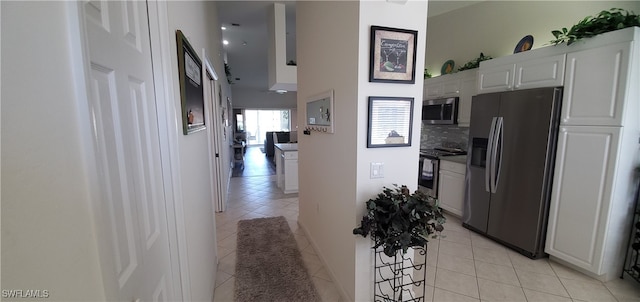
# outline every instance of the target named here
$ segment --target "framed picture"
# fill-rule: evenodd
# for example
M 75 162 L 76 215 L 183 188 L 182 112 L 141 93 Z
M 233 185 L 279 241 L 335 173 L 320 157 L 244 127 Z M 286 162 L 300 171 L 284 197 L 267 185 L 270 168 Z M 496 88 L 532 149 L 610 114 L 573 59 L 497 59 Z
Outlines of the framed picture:
M 415 83 L 415 69 L 417 38 L 417 31 L 384 27 L 376 26 L 371 26 L 370 51 L 370 71 L 369 82 L 407 83 L 411 84 Z
M 178 57 L 178 66 L 182 112 L 183 134 L 187 135 L 205 129 L 204 110 L 204 100 L 202 72 L 202 65 L 201 61 L 184 35 L 179 29 L 176 33 Z
M 367 148 L 386 147 L 394 147 L 411 146 L 412 132 L 413 105 L 414 99 L 401 97 L 375 97 L 369 97 L 368 135 L 367 140 Z
M 306 105 L 306 129 L 321 132 L 330 133 L 334 133 L 334 94 L 333 90 L 330 90 L 313 96 L 308 99 Z

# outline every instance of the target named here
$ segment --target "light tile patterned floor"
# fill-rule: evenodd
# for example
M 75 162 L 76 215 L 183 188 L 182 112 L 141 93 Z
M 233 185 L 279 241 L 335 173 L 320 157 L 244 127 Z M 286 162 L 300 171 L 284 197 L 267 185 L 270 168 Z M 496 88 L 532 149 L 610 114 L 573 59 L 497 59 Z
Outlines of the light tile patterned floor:
M 428 249 L 427 262 L 427 280 L 426 301 L 530 301 L 592 301 L 596 302 L 615 301 L 625 302 L 640 301 L 640 285 L 629 278 L 603 283 L 547 259 L 532 260 L 462 227 L 460 221 L 454 217 L 448 217 L 444 232 L 445 238 L 431 241 Z M 235 278 L 235 257 L 237 224 L 238 220 L 282 215 L 287 219 L 299 245 L 305 263 L 323 301 L 342 301 L 339 292 L 332 282 L 329 274 L 297 224 L 298 208 L 297 194 L 284 194 L 276 187 L 275 176 L 268 175 L 231 178 L 228 211 L 216 214 L 219 260 L 214 301 L 233 301 Z M 246 161 L 246 165 L 257 164 Z

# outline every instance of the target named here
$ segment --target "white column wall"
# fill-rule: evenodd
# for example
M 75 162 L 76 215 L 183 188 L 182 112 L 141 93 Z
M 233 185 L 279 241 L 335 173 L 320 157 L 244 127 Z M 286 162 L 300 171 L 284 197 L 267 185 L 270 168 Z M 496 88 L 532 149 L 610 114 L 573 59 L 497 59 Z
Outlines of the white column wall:
M 359 224 L 361 217 L 366 213 L 366 201 L 381 192 L 383 186 L 390 187 L 394 184 L 407 185 L 411 191 L 417 190 L 418 161 L 419 155 L 421 124 L 421 113 L 423 78 L 420 66 L 424 66 L 425 54 L 420 50 L 425 49 L 427 26 L 427 1 L 418 1 L 409 1 L 404 4 L 392 3 L 384 1 L 364 1 L 360 2 L 359 41 L 359 67 L 358 80 L 357 167 L 356 212 L 352 222 L 354 227 Z M 415 84 L 375 83 L 369 82 L 370 25 L 407 29 L 418 31 L 418 37 L 416 51 L 416 67 Z M 411 147 L 377 148 L 367 148 L 366 143 L 368 127 L 368 96 L 414 97 L 414 105 Z M 355 301 L 372 301 L 373 284 L 371 269 L 373 265 L 371 242 L 369 238 L 356 237 L 355 264 L 356 273 L 355 296 Z M 375 179 L 370 179 L 370 162 L 383 162 L 385 178 Z M 388 16 L 402 16 L 392 19 Z
M 319 255 L 327 264 L 327 268 L 335 279 L 335 284 L 353 301 L 355 293 L 355 238 L 351 233 L 354 223 L 357 180 L 357 155 L 356 138 L 358 134 L 358 98 L 358 19 L 359 3 L 355 1 L 301 1 L 296 4 L 296 23 L 298 78 L 298 137 L 299 157 L 298 162 L 299 176 L 299 222 L 307 232 L 312 243 L 318 249 Z M 306 113 L 306 102 L 309 97 L 331 89 L 334 90 L 334 112 L 335 134 L 313 132 L 309 135 L 303 135 Z
M 407 185 L 414 190 L 417 185 L 417 167 L 420 132 L 420 110 L 422 95 L 422 75 L 418 67 L 415 84 L 369 83 L 369 46 L 370 26 L 374 25 L 417 30 L 418 38 L 416 66 L 424 66 L 424 52 L 419 50 L 425 48 L 427 1 L 409 1 L 404 4 L 392 3 L 384 1 L 314 2 L 297 2 L 298 104 L 298 120 L 300 132 L 305 127 L 306 101 L 309 96 L 331 89 L 335 90 L 335 134 L 324 134 L 313 132 L 309 135 L 298 134 L 299 143 L 300 221 L 346 298 L 357 301 L 372 301 L 371 240 L 353 236 L 352 229 L 357 226 L 365 212 L 365 201 L 379 193 L 383 186 L 390 186 L 395 183 Z M 412 147 L 366 149 L 368 106 L 368 96 L 398 96 L 415 98 Z M 384 162 L 385 179 L 369 179 L 369 162 Z M 397 19 L 388 16 L 403 16 Z

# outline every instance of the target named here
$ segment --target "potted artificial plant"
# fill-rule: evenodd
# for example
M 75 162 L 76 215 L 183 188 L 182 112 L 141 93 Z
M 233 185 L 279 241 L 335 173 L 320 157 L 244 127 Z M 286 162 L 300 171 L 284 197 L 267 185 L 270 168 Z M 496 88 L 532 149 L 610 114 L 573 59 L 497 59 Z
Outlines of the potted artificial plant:
M 426 247 L 429 238 L 436 238 L 443 229 L 443 224 L 446 220 L 437 204 L 437 200 L 417 190 L 412 195 L 406 186 L 399 187 L 394 184 L 394 188 L 384 187 L 382 193 L 378 194 L 376 198 L 366 201 L 367 213 L 362 219 L 360 226 L 353 230 L 353 234 L 365 237 L 370 234 L 374 243 L 373 249 L 382 247 L 384 254 L 391 257 L 401 250 L 404 255 L 410 247 Z

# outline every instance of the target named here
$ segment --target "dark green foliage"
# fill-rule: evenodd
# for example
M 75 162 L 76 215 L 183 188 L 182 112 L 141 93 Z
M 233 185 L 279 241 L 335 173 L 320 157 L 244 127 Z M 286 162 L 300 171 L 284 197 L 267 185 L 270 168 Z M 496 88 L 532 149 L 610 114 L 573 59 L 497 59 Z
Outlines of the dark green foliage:
M 428 71 L 429 70 L 425 68 L 424 71 L 424 76 L 425 80 L 427 78 L 431 78 L 432 76 L 432 74 Z
M 601 11 L 596 17 L 588 16 L 574 25 L 568 30 L 565 27 L 560 30 L 553 30 L 552 33 L 556 39 L 549 42 L 555 45 L 560 44 L 565 42 L 570 45 L 578 40 L 585 38 L 589 38 L 604 33 L 629 27 L 640 26 L 640 16 L 628 11 L 618 8 L 613 8 L 608 11 Z
M 482 62 L 483 61 L 492 59 L 492 57 L 490 56 L 486 56 L 481 52 L 479 57 L 466 63 L 466 64 L 458 69 L 458 71 L 462 71 L 464 70 L 478 68 L 481 61 Z
M 224 63 L 225 70 L 225 74 L 227 78 L 228 84 L 234 84 L 232 80 L 231 70 L 230 66 L 226 63 Z
M 437 204 L 437 200 L 417 191 L 411 195 L 406 185 L 399 188 L 395 184 L 393 189 L 384 187 L 382 192 L 374 199 L 367 200 L 367 214 L 362 219 L 360 227 L 354 229 L 352 234 L 364 236 L 371 235 L 375 243 L 374 248 L 382 246 L 385 254 L 392 257 L 399 250 L 406 254 L 408 247 L 424 247 L 427 243 L 429 238 L 436 238 L 438 233 L 443 230 L 443 224 L 446 220 Z

